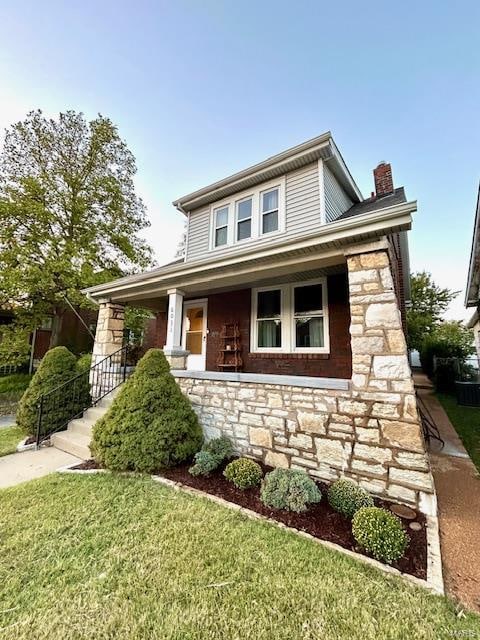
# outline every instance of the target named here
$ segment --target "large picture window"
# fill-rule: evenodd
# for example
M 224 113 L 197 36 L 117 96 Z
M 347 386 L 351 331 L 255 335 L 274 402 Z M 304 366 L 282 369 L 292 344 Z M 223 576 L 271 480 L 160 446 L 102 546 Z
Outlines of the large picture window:
M 329 353 L 328 314 L 326 279 L 322 278 L 318 280 L 252 290 L 252 330 L 251 351 L 280 351 L 286 353 Z

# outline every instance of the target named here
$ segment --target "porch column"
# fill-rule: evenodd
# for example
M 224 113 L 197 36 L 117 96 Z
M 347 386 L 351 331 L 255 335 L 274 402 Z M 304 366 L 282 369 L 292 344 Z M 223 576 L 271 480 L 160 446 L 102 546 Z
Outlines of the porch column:
M 433 485 L 423 440 L 399 306 L 394 288 L 388 243 L 383 241 L 369 245 L 359 245 L 345 251 L 348 267 L 352 361 L 351 394 L 359 410 L 355 419 L 356 440 L 352 457 L 352 469 L 359 471 L 364 469 L 378 475 L 378 482 L 384 483 L 387 495 L 393 499 L 417 504 L 424 513 L 435 513 L 436 507 Z M 378 465 L 381 460 L 384 470 Z
M 92 356 L 92 369 L 90 373 L 91 396 L 96 399 L 110 390 L 106 387 L 112 385 L 116 375 L 121 376 L 121 358 L 114 358 L 109 361 L 104 360 L 109 356 L 119 350 L 123 345 L 124 315 L 124 306 L 103 298 L 99 303 L 98 318 Z
M 178 289 L 172 289 L 167 291 L 169 298 L 167 317 L 167 326 L 166 343 L 164 349 L 165 355 L 172 369 L 186 369 L 186 358 L 188 354 L 181 345 L 182 322 L 183 312 L 183 306 L 184 292 Z

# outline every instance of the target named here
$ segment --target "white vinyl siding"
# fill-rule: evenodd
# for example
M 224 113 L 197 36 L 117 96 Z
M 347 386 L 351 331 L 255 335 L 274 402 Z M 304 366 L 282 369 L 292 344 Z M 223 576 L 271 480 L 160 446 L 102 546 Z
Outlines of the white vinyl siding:
M 324 163 L 324 178 L 326 223 L 332 222 L 351 207 L 353 203 L 348 197 L 343 189 L 339 184 L 335 177 L 328 167 Z
M 331 222 L 349 208 L 352 204 L 325 163 L 320 163 L 320 167 L 324 166 L 324 180 L 319 180 L 319 163 L 315 162 L 311 164 L 286 174 L 284 192 L 285 199 L 284 230 L 277 232 L 276 237 L 285 239 L 296 238 L 313 233 L 321 226 L 323 213 L 327 222 Z M 189 235 L 186 260 L 206 259 L 209 255 L 221 256 L 243 250 L 250 245 L 253 251 L 271 243 L 273 234 L 262 235 L 257 229 L 257 238 L 252 230 L 252 238 L 239 242 L 234 241 L 235 234 L 231 234 L 232 242 L 227 246 L 212 249 L 212 231 L 211 227 L 212 211 L 222 204 L 218 204 L 192 211 L 190 217 Z M 321 212 L 320 184 L 324 184 L 325 212 Z M 230 213 L 234 221 L 236 199 L 234 194 L 229 200 L 231 208 Z M 262 185 L 258 188 L 262 191 Z

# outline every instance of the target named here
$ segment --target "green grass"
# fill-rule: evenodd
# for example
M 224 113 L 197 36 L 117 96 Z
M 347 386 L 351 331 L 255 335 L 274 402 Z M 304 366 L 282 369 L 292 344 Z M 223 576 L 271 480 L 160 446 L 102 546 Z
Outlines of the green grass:
M 25 436 L 25 435 L 21 429 L 15 425 L 10 427 L 0 428 L 0 457 L 15 452 L 18 444 Z
M 234 640 L 335 640 L 400 640 L 449 638 L 466 634 L 480 635 L 480 619 L 470 613 L 458 618 L 453 603 L 436 596 L 270 524 L 253 520 L 203 499 L 162 487 L 148 478 L 109 475 L 79 476 L 57 474 L 0 492 L 0 638 L 22 640 L 124 639 L 133 640 Z
M 0 400 L 10 401 L 19 400 L 28 386 L 32 376 L 20 373 L 6 376 L 0 377 Z
M 443 394 L 436 394 L 439 400 L 443 406 L 449 418 L 456 430 L 476 467 L 480 472 L 480 408 L 460 406 L 458 405 L 455 397 Z

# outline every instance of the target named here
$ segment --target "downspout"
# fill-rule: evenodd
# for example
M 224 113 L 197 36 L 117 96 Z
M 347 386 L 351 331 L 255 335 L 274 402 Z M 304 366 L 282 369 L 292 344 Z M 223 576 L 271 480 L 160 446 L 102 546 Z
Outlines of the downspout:
M 36 327 L 33 331 L 30 357 L 29 368 L 29 374 L 32 375 L 33 373 L 34 354 L 36 339 L 37 332 L 37 328 Z

